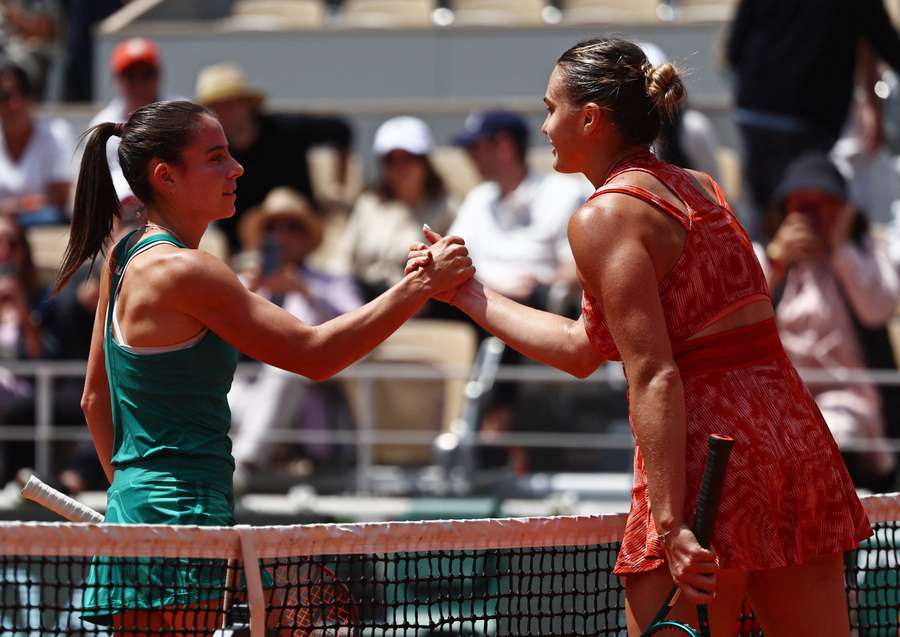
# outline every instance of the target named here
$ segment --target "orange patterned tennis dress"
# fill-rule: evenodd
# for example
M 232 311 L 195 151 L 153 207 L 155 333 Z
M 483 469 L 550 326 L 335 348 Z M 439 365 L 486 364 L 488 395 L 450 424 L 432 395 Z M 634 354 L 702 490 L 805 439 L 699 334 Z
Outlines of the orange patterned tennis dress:
M 706 198 L 686 171 L 660 161 L 648 151 L 630 156 L 616 166 L 592 198 L 605 193 L 621 193 L 641 199 L 677 220 L 687 232 L 682 254 L 658 287 L 674 355 L 683 382 L 687 419 L 685 520 L 692 520 L 706 455 L 708 434 L 721 433 L 735 438 L 713 540 L 721 567 L 748 570 L 776 568 L 851 549 L 872 532 L 837 447 L 813 399 L 784 352 L 773 319 L 694 339 L 688 338 L 741 306 L 769 297 L 766 281 L 748 238 L 716 185 L 717 203 Z M 643 457 L 638 444 L 635 454 L 631 509 L 614 573 L 623 575 L 651 570 L 664 564 L 664 551 L 652 520 Z M 595 350 L 608 360 L 621 360 L 597 301 L 585 292 L 582 305 L 587 334 Z M 683 203 L 683 210 L 641 187 L 608 183 L 626 171 L 641 171 L 655 177 Z

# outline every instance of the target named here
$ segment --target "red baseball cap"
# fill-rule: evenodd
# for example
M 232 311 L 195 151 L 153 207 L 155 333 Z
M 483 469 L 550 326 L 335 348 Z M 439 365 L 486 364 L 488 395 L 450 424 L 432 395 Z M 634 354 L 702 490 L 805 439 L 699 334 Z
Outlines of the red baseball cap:
M 132 38 L 118 44 L 113 51 L 111 58 L 111 68 L 114 74 L 119 74 L 132 64 L 139 63 L 144 63 L 159 69 L 160 63 L 158 49 L 157 45 L 152 40 L 145 38 Z

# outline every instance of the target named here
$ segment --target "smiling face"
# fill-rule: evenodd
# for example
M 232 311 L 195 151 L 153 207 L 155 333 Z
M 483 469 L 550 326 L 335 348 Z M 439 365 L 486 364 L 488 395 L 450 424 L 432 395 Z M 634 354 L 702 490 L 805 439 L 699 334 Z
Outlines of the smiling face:
M 599 109 L 596 104 L 591 103 L 580 106 L 573 103 L 565 85 L 560 67 L 556 66 L 550 76 L 544 99 L 547 112 L 541 131 L 548 139 L 553 149 L 555 171 L 566 173 L 584 172 L 588 162 L 587 147 L 586 142 L 594 135 L 597 129 Z
M 162 199 L 181 214 L 186 214 L 196 218 L 212 220 L 230 217 L 235 213 L 235 196 L 238 178 L 243 174 L 243 168 L 229 153 L 227 140 L 220 124 L 214 117 L 203 115 L 199 117 L 191 143 L 184 148 L 178 163 L 170 164 L 159 162 L 151 170 L 157 191 Z

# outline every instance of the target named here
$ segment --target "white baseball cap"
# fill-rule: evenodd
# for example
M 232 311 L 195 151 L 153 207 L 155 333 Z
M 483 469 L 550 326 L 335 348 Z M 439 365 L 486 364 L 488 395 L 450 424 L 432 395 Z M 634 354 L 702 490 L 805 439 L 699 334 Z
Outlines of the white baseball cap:
M 431 152 L 433 145 L 432 134 L 427 124 L 419 118 L 408 116 L 399 116 L 388 120 L 381 124 L 376 132 L 373 147 L 373 152 L 380 157 L 385 155 L 394 150 L 402 150 L 415 155 L 426 155 Z

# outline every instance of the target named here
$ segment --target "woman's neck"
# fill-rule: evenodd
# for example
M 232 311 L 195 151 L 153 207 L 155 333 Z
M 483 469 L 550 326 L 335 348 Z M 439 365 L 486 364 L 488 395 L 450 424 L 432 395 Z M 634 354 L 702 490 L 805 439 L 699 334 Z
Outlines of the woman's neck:
M 648 151 L 648 146 L 639 146 L 629 145 L 619 147 L 611 151 L 600 150 L 590 159 L 588 169 L 583 172 L 595 189 L 600 187 L 604 184 L 615 167 L 619 164 L 626 158 L 637 153 Z
M 187 247 L 195 249 L 199 246 L 200 241 L 207 228 L 207 222 L 195 222 L 173 212 L 160 208 L 147 209 L 147 222 L 146 229 L 151 230 L 161 230 L 173 236 L 180 241 Z

